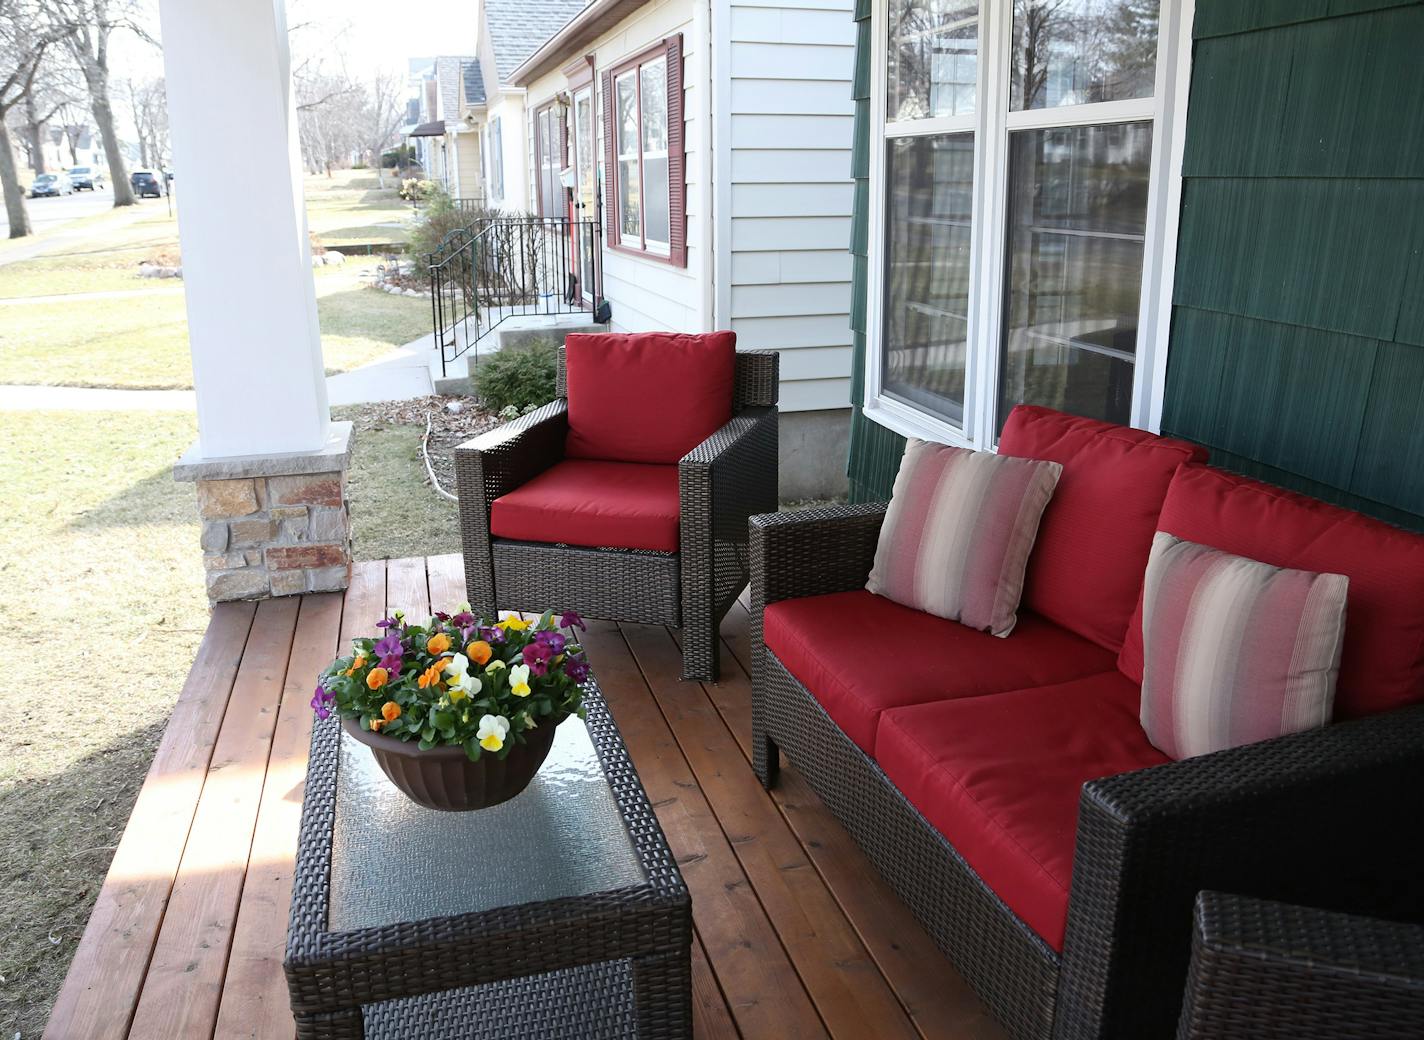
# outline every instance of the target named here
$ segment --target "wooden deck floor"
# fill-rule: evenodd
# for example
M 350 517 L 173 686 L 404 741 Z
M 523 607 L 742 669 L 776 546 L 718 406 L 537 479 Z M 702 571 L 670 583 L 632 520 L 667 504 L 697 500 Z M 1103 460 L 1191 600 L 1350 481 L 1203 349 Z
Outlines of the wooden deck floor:
M 141 793 L 46 1031 L 47 1040 L 290 1038 L 294 1034 L 281 967 L 310 726 L 309 701 L 316 674 L 352 636 L 368 633 L 389 607 L 416 614 L 465 599 L 458 556 L 358 564 L 348 593 L 218 606 Z M 723 678 L 719 684 L 680 683 L 677 634 L 660 627 L 593 622 L 586 640 L 592 664 L 693 895 L 696 936 L 692 957 L 697 1037 L 994 1040 L 1004 1035 L 843 830 L 792 769 L 773 794 L 763 792 L 750 768 L 750 698 L 747 613 L 739 604 L 724 623 Z

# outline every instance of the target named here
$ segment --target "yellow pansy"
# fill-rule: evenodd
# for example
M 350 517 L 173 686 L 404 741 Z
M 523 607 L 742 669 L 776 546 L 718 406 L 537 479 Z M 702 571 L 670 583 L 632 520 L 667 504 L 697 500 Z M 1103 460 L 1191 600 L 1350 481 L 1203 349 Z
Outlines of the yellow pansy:
M 503 746 L 510 727 L 509 720 L 503 716 L 498 716 L 487 714 L 481 718 L 480 724 L 476 735 L 482 748 L 488 751 L 498 752 Z
M 528 665 L 520 664 L 510 668 L 510 690 L 513 695 L 521 697 L 529 696 L 531 689 L 528 682 L 530 670 Z
M 529 628 L 532 623 L 515 616 L 511 616 L 499 622 L 497 626 L 505 630 L 523 631 Z

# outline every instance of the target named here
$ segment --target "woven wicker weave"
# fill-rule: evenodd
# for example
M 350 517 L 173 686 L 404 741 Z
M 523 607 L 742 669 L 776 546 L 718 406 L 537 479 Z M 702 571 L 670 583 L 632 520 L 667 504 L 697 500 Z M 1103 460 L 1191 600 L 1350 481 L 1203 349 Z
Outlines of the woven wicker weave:
M 592 679 L 584 692 L 589 734 L 647 881 L 611 891 L 465 914 L 341 932 L 326 931 L 341 724 L 335 717 L 314 724 L 293 891 L 285 964 L 297 1033 L 304 1040 L 357 1040 L 369 1022 L 373 1035 L 425 1040 L 450 1035 L 451 1022 L 431 1009 L 486 1009 L 501 991 L 541 1005 L 528 1020 L 506 1006 L 493 1021 L 508 1028 L 492 1033 L 474 1028 L 454 1035 L 525 1037 L 544 1034 L 573 1037 L 685 1038 L 691 1035 L 690 943 L 691 899 L 616 727 Z M 590 969 L 606 987 L 625 979 L 621 992 L 594 1015 L 580 990 L 591 986 Z
M 1182 1040 L 1397 1040 L 1424 1038 L 1424 928 L 1205 891 L 1197 901 L 1191 964 L 1178 1036 Z
M 664 624 L 683 629 L 684 678 L 713 681 L 718 675 L 718 626 L 748 578 L 747 520 L 750 515 L 777 507 L 779 354 L 770 350 L 737 352 L 733 418 L 679 461 L 680 532 L 678 553 L 599 549 L 492 538 L 489 530 L 491 503 L 562 459 L 568 425 L 564 355 L 560 349 L 555 402 L 458 447 L 455 453 L 462 545 L 469 598 L 477 613 L 491 614 L 496 610 L 574 609 L 599 618 Z
M 875 763 L 848 739 L 763 642 L 762 613 L 771 601 L 863 588 L 873 560 L 885 505 L 861 505 L 751 518 L 751 592 L 753 765 L 765 785 L 774 785 L 782 750 L 861 844 L 877 867 L 1010 1032 L 1020 1039 L 1171 1038 L 1176 1027 L 1189 955 L 1193 900 L 1202 888 L 1223 887 L 1311 904 L 1424 921 L 1424 835 L 1416 821 L 1424 818 L 1424 708 L 1415 708 L 1100 780 L 1085 785 L 1081 799 L 1066 937 L 1061 959 L 1007 908 L 948 843 L 903 797 Z

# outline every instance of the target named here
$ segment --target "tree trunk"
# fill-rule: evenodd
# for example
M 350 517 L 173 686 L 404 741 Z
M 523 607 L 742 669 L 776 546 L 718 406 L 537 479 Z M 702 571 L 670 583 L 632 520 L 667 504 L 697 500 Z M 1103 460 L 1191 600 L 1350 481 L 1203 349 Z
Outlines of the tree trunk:
M 13 239 L 27 236 L 32 233 L 19 180 L 8 130 L 2 117 L 0 119 L 0 184 L 3 188 L 4 201 L 9 225 L 9 237 Z
M 113 112 L 108 93 L 107 71 L 91 60 L 84 62 L 83 70 L 90 95 L 91 109 L 105 151 L 110 174 L 115 207 L 134 205 L 136 201 L 126 170 L 120 145 L 115 129 Z
M 32 92 L 25 97 L 25 125 L 24 129 L 30 152 L 30 164 L 36 176 L 46 173 L 42 134 L 43 128 Z

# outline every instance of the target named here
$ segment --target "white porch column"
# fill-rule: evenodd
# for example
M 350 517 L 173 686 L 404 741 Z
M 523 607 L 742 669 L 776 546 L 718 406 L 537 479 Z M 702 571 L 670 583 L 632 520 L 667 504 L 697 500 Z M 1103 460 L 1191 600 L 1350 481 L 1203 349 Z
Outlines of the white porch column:
M 329 418 L 304 207 L 284 0 L 160 0 L 161 29 L 177 192 L 185 290 L 202 456 L 213 457 L 321 449 L 326 441 Z
M 160 9 L 189 334 L 197 402 L 199 440 L 175 468 L 175 478 L 197 483 L 207 590 L 210 600 L 252 599 L 346 588 L 350 572 L 350 528 L 346 489 L 351 423 L 330 424 L 304 205 L 284 0 L 161 0 Z

